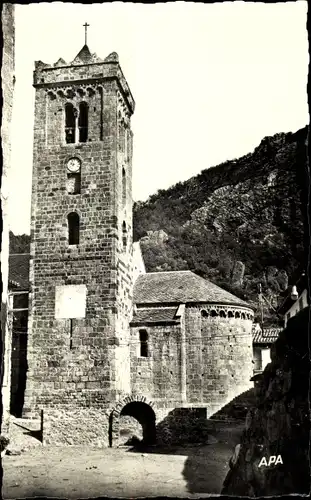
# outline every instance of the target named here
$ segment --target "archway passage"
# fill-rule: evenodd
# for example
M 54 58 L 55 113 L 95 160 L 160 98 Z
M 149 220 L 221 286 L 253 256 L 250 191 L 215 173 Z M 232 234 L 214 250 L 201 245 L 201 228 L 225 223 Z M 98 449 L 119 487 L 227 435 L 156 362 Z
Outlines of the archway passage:
M 156 417 L 153 409 L 146 403 L 139 401 L 131 401 L 123 407 L 119 414 L 115 413 L 112 419 L 112 440 L 111 445 L 113 446 L 117 444 L 135 444 L 139 442 L 148 445 L 155 444 L 156 438 Z

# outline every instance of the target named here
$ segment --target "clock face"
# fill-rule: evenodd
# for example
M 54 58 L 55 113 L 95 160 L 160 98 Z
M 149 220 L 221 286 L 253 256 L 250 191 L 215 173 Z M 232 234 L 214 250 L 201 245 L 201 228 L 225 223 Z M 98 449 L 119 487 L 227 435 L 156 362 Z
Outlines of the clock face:
M 69 171 L 74 173 L 79 172 L 80 168 L 80 160 L 77 158 L 72 158 L 68 161 L 67 166 L 67 168 Z

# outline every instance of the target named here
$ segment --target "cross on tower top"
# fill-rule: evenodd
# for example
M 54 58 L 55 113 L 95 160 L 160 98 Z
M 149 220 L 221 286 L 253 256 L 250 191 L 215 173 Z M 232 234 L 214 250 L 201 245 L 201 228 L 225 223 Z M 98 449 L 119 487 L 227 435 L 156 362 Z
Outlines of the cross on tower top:
M 87 29 L 90 25 L 86 22 L 83 26 L 85 27 L 85 45 L 87 45 Z

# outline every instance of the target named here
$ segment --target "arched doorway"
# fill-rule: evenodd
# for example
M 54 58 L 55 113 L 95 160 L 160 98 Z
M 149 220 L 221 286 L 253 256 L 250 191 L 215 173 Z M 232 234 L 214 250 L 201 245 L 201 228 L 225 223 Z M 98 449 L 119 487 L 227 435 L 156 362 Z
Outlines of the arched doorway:
M 155 444 L 156 438 L 156 416 L 152 407 L 146 402 L 134 400 L 130 400 L 117 409 L 114 409 L 111 415 L 109 434 L 110 446 L 114 447 L 120 445 L 127 444 L 131 444 L 131 438 L 134 438 L 137 443 L 140 442 L 147 445 Z

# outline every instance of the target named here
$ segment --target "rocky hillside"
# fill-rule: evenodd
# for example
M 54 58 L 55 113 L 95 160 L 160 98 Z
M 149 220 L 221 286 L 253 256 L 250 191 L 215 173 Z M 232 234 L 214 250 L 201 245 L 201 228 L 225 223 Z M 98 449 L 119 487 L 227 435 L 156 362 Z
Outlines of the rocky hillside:
M 253 152 L 243 157 L 203 171 L 198 175 L 167 190 L 160 191 L 144 202 L 134 204 L 134 240 L 140 240 L 147 271 L 189 269 L 213 281 L 220 286 L 251 302 L 256 308 L 259 284 L 272 306 L 276 307 L 278 294 L 287 288 L 289 280 L 304 261 L 304 217 L 306 174 L 306 151 L 307 127 L 295 133 L 280 134 L 265 138 Z M 270 315 L 268 305 L 264 316 L 269 319 Z
M 245 428 L 242 434 L 240 443 L 236 448 L 233 456 L 230 461 L 230 470 L 225 480 L 222 491 L 223 495 L 259 497 L 296 494 L 307 495 L 310 491 L 309 441 L 310 437 L 309 383 L 310 373 L 310 365 L 308 340 L 309 328 L 309 311 L 307 307 L 297 315 L 289 320 L 287 327 L 280 335 L 277 341 L 273 345 L 271 351 L 271 362 L 266 368 L 255 384 L 255 391 L 256 399 L 246 418 Z

